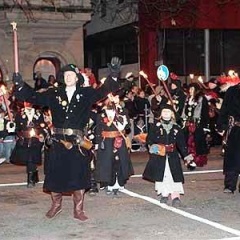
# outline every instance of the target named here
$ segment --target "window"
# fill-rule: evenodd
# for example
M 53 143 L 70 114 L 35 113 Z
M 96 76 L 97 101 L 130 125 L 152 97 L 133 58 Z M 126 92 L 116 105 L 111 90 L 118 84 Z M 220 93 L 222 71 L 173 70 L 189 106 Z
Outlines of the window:
M 204 66 L 205 61 L 204 46 L 204 30 L 188 30 L 190 31 L 185 31 L 185 46 L 186 66 L 186 75 L 188 75 L 191 73 L 193 73 L 197 75 L 202 75 L 204 74 L 204 70 L 205 64 Z
M 170 71 L 174 72 L 178 75 L 184 75 L 184 71 L 183 50 L 184 50 L 183 45 L 183 31 L 179 30 L 168 30 L 166 33 L 166 43 L 164 51 L 164 65 L 165 63 L 168 67 Z
M 138 62 L 138 45 L 137 41 L 132 41 L 130 42 L 126 42 L 124 46 L 124 62 L 125 64 L 129 64 Z
M 240 34 L 239 30 L 224 30 L 223 33 L 223 49 L 224 63 L 224 67 L 223 71 L 226 72 L 230 69 L 233 69 L 239 72 L 240 68 L 239 69 L 240 63 L 240 57 L 239 59 L 240 51 Z

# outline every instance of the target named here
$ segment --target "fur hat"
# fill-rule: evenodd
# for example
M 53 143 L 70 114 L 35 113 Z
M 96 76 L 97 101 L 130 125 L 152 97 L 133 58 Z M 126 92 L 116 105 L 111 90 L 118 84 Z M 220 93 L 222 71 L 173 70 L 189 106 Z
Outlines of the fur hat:
M 178 77 L 175 73 L 171 72 L 170 74 L 171 84 L 177 85 L 176 86 L 177 88 L 181 88 L 181 82 Z
M 166 104 L 161 104 L 160 107 L 160 111 L 161 113 L 163 109 L 167 109 L 172 111 L 173 113 L 174 111 L 173 106 L 169 104 L 165 103 Z
M 158 118 L 162 117 L 161 116 L 162 110 L 167 109 L 171 110 L 174 114 L 175 112 L 172 106 L 172 105 L 166 103 L 162 103 L 164 104 L 161 104 L 159 110 L 158 109 L 155 113 L 155 117 Z
M 178 79 L 171 79 L 171 84 L 177 85 L 176 86 L 178 89 L 181 88 L 181 81 Z
M 84 83 L 84 78 L 80 72 L 77 66 L 73 64 L 68 64 L 63 67 L 61 69 L 59 73 L 57 78 L 59 82 L 64 83 L 64 73 L 68 71 L 70 71 L 75 72 L 78 78 L 78 84 L 81 85 Z

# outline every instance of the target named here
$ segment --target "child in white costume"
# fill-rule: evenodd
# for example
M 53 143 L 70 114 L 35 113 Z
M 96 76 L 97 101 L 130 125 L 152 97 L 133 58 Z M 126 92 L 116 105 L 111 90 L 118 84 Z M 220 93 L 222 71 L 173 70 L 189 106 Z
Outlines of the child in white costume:
M 195 164 L 192 162 L 193 158 L 192 155 L 188 155 L 188 153 L 183 131 L 175 122 L 174 110 L 171 105 L 165 104 L 160 108 L 159 115 L 154 121 L 154 124 L 150 128 L 147 137 L 147 143 L 149 147 L 149 160 L 147 164 L 143 174 L 143 178 L 150 181 L 155 182 L 155 189 L 158 195 L 161 195 L 160 203 L 166 203 L 170 197 L 173 206 L 180 206 L 181 203 L 180 198 L 180 194 L 184 194 L 183 184 L 184 182 L 184 178 L 180 159 L 179 154 L 183 157 L 186 165 Z

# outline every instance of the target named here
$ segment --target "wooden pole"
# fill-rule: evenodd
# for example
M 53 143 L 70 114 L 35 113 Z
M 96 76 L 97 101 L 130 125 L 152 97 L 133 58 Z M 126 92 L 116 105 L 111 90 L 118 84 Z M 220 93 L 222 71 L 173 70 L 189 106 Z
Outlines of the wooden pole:
M 139 74 L 141 76 L 145 79 L 152 90 L 152 92 L 156 95 L 157 95 L 155 89 L 153 88 L 152 84 L 149 80 L 147 75 L 142 71 L 140 71 Z
M 18 73 L 19 71 L 18 50 L 18 46 L 17 31 L 17 24 L 16 22 L 12 22 L 11 24 L 13 28 L 13 36 L 14 52 L 14 69 L 15 73 Z

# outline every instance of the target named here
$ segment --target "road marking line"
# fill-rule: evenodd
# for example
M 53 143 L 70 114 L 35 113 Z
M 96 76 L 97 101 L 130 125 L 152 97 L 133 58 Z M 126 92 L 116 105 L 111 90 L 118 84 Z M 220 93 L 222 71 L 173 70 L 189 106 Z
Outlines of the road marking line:
M 184 172 L 184 175 L 190 175 L 199 174 L 212 173 L 216 173 L 224 171 L 222 170 L 204 170 L 202 171 L 196 171 L 188 172 Z M 25 182 L 21 183 L 12 183 L 0 184 L 0 187 L 13 186 L 20 186 L 27 185 L 27 183 Z M 132 175 L 131 178 L 142 178 L 142 174 L 138 174 L 140 175 Z M 38 183 L 43 183 L 43 181 L 42 181 Z
M 183 172 L 184 175 L 188 175 L 201 174 L 210 173 L 214 173 L 223 172 L 223 170 L 203 170 L 201 171 L 195 171 L 187 172 Z M 132 175 L 131 178 L 137 178 L 142 177 L 142 174 L 138 174 L 140 175 Z
M 0 187 L 13 186 L 22 186 L 27 185 L 27 182 L 22 182 L 24 183 L 14 183 L 0 184 Z M 43 182 L 42 180 L 41 182 L 37 182 L 40 184 L 44 183 Z
M 240 240 L 240 237 L 229 237 L 231 238 L 227 238 L 215 239 L 209 239 L 212 240 Z
M 232 234 L 235 235 L 240 236 L 240 231 L 229 227 L 227 227 L 221 224 L 211 221 L 207 219 L 202 218 L 190 213 L 184 211 L 167 205 L 162 203 L 160 203 L 160 201 L 147 196 L 141 195 L 133 192 L 126 189 L 120 190 L 120 191 L 130 196 L 142 199 L 149 202 L 161 207 L 162 208 L 167 210 L 178 214 L 190 219 L 206 224 L 221 230 Z

